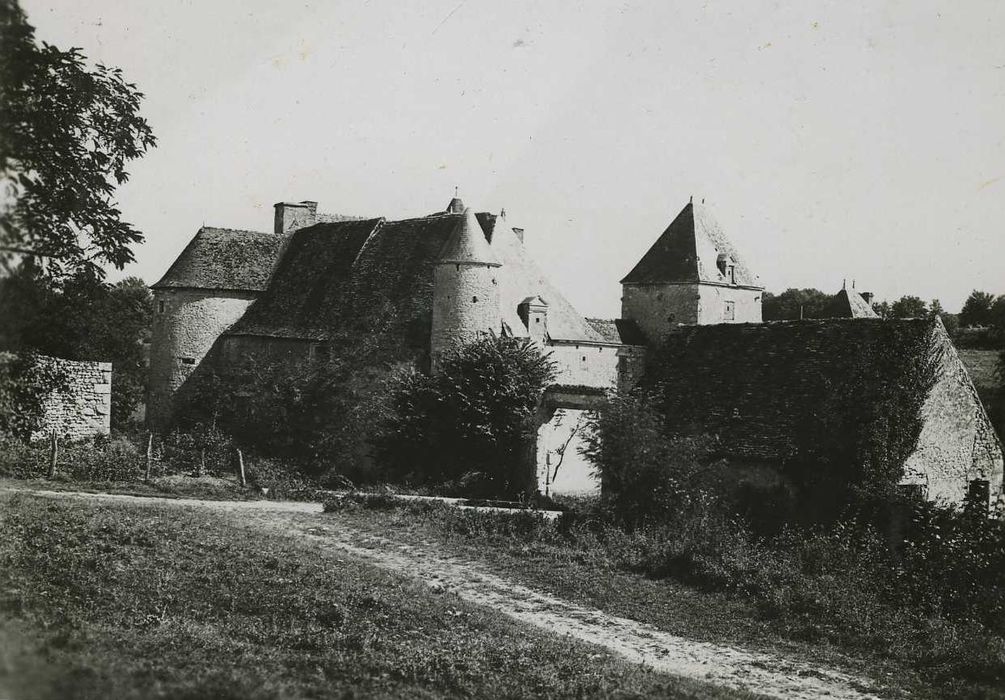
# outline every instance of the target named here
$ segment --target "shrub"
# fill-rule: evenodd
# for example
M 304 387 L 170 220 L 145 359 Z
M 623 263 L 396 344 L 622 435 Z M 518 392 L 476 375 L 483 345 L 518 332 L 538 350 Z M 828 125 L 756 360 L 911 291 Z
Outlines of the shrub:
M 650 395 L 639 393 L 613 397 L 605 410 L 591 416 L 584 434 L 585 454 L 594 464 L 602 485 L 605 503 L 620 521 L 633 525 L 646 521 L 657 522 L 671 518 L 693 498 L 705 498 L 695 487 L 696 478 L 708 465 L 713 442 L 710 438 L 682 437 L 668 434 L 663 416 L 657 411 Z
M 69 391 L 68 376 L 65 368 L 43 356 L 30 352 L 17 355 L 0 353 L 0 434 L 28 440 L 42 428 L 46 398 L 55 393 Z
M 368 439 L 381 420 L 387 368 L 357 361 L 367 348 L 356 347 L 312 359 L 285 358 L 270 360 L 248 357 L 223 371 L 214 371 L 212 362 L 206 360 L 179 394 L 177 429 L 187 432 L 205 430 L 203 426 L 212 425 L 233 438 L 243 448 L 273 459 L 298 463 L 311 477 L 342 475 L 354 482 L 368 482 L 378 479 L 373 469 Z
M 437 375 L 427 376 L 414 371 L 401 373 L 392 385 L 390 414 L 375 442 L 380 462 L 392 479 L 406 479 L 423 485 L 451 483 L 462 494 L 478 497 L 513 497 L 534 490 L 534 468 L 529 455 L 529 438 L 534 428 L 534 416 L 544 389 L 554 376 L 554 364 L 532 343 L 525 339 L 489 336 L 476 341 L 444 357 Z

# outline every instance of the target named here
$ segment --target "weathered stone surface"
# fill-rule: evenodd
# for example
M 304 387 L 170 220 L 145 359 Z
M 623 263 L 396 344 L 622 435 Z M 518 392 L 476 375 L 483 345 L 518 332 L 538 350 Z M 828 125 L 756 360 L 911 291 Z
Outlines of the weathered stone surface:
M 42 361 L 58 366 L 67 374 L 68 392 L 53 392 L 43 400 L 43 422 L 40 430 L 33 435 L 31 439 L 41 439 L 54 432 L 63 439 L 76 440 L 110 432 L 111 385 L 112 372 L 110 363 L 84 361 L 75 361 L 51 357 L 41 357 Z

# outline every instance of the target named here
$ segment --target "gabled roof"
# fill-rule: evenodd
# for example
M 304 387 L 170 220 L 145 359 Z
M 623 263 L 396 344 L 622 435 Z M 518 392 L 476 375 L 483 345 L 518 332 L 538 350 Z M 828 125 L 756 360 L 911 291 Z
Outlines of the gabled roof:
M 730 284 L 729 280 L 720 272 L 717 264 L 719 256 L 725 256 L 734 267 L 734 282 L 739 285 L 761 287 L 756 277 L 747 267 L 705 205 L 690 202 L 681 211 L 626 277 L 621 280 L 621 284 L 675 284 L 704 282 L 722 284 Z
M 843 287 L 833 298 L 827 310 L 827 316 L 833 318 L 878 318 L 878 316 L 862 295 L 852 289 L 851 293 Z
M 825 319 L 745 324 L 682 326 L 668 334 L 644 381 L 657 388 L 679 408 L 671 418 L 673 427 L 684 431 L 718 434 L 725 454 L 751 459 L 782 460 L 792 455 L 799 426 L 819 413 L 839 388 L 846 385 L 855 372 L 877 366 L 876 358 L 902 358 L 913 348 L 951 346 L 942 325 L 937 320 Z M 873 405 L 857 405 L 857 414 L 863 416 L 875 413 Z M 872 399 L 877 402 L 891 398 L 879 391 Z
M 209 227 L 202 227 L 159 281 L 151 287 L 155 289 L 176 288 L 229 290 L 236 291 L 261 291 L 265 289 L 284 247 L 289 239 L 288 235 Z
M 433 270 L 447 242 L 464 218 L 459 214 L 439 214 L 400 221 L 375 220 L 320 224 L 294 232 L 268 289 L 227 333 L 231 335 L 253 335 L 326 341 L 351 340 L 359 334 L 381 337 L 385 347 L 421 352 L 428 350 L 432 308 Z M 529 295 L 539 296 L 548 306 L 549 335 L 562 340 L 602 341 L 601 337 L 546 279 L 529 258 L 515 234 L 494 215 L 481 213 L 474 216 L 480 234 L 472 230 L 468 220 L 466 234 L 474 233 L 482 240 L 474 245 L 485 245 L 503 266 L 499 279 L 501 307 L 500 328 L 504 323 L 517 334 L 527 334 L 518 314 L 519 303 Z
M 586 320 L 591 326 L 606 342 L 619 344 L 645 346 L 647 341 L 634 320 L 626 319 L 607 319 L 587 318 Z
M 497 267 L 501 264 L 494 253 L 474 212 L 469 208 L 464 210 L 463 214 L 457 222 L 450 236 L 440 252 L 438 263 L 467 264 L 482 264 Z

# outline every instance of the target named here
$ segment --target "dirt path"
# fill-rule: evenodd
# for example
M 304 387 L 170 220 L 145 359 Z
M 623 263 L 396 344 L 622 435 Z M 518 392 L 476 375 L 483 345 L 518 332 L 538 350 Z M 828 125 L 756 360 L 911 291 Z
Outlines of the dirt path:
M 407 544 L 346 527 L 344 522 L 315 517 L 322 512 L 320 504 L 264 501 L 210 501 L 70 492 L 30 491 L 39 496 L 109 502 L 168 505 L 208 509 L 241 514 L 238 525 L 278 531 L 288 536 L 309 538 L 325 550 L 349 554 L 386 569 L 424 581 L 436 592 L 453 594 L 470 603 L 486 606 L 517 620 L 611 650 L 631 660 L 661 672 L 781 698 L 814 699 L 819 698 L 852 699 L 875 697 L 866 690 L 871 684 L 867 680 L 811 664 L 790 661 L 776 655 L 691 640 L 669 634 L 648 625 L 615 616 L 540 593 L 497 576 L 480 564 L 441 552 L 433 546 Z

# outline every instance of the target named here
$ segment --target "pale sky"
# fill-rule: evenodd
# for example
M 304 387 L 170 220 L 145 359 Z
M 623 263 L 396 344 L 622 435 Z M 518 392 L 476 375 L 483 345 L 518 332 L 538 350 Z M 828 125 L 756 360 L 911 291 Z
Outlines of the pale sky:
M 505 207 L 510 223 L 526 227 L 526 245 L 583 314 L 613 317 L 621 310 L 619 282 L 691 196 L 704 199 L 768 290 L 810 286 L 837 292 L 844 277 L 884 299 L 914 293 L 956 312 L 972 288 L 1005 294 L 1005 4 L 999 0 L 956 2 L 766 2 L 545 2 L 541 0 L 362 2 L 247 0 L 21 0 L 39 38 L 118 67 L 146 94 L 143 110 L 160 142 L 157 148 L 131 167 L 132 179 L 118 194 L 124 217 L 147 235 L 127 273 L 154 283 L 202 224 L 271 231 L 273 202 L 318 199 L 321 211 L 402 218 L 443 209 L 458 185 L 466 205 L 490 212 Z

